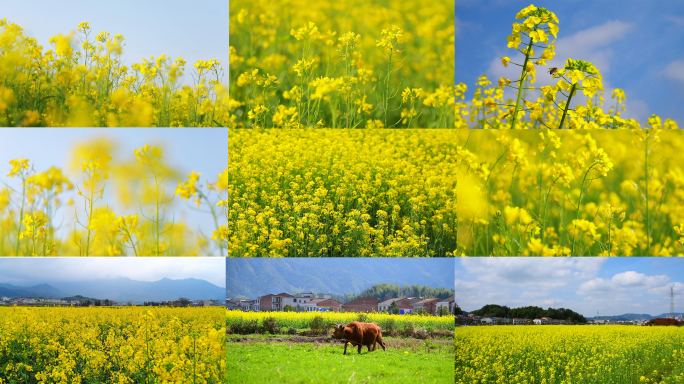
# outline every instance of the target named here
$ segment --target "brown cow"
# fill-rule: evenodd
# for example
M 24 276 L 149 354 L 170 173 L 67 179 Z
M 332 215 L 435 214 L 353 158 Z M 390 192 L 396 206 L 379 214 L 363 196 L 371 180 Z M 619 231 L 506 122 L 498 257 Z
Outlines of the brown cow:
M 385 351 L 385 345 L 382 339 L 381 329 L 377 323 L 364 323 L 356 321 L 353 321 L 346 325 L 338 324 L 336 325 L 332 336 L 337 339 L 345 339 L 345 345 L 344 354 L 346 354 L 348 343 L 351 343 L 353 347 L 358 345 L 358 351 L 360 355 L 363 346 L 367 346 L 370 353 L 371 349 L 372 344 L 375 351 L 376 343 L 379 343 Z

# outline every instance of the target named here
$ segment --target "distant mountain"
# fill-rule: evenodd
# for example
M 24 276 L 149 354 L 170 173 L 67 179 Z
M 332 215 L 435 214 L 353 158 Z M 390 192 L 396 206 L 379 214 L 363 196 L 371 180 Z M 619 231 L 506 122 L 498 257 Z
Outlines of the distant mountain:
M 240 295 L 253 298 L 271 293 L 287 292 L 292 293 L 305 292 L 341 294 L 348 293 L 358 293 L 374 284 L 383 283 L 393 283 L 399 285 L 427 285 L 434 288 L 444 288 L 453 289 L 454 275 L 453 261 L 449 267 L 446 260 L 442 259 L 348 258 L 323 258 L 319 259 L 305 258 L 260 259 L 250 258 L 233 258 L 227 260 L 226 273 L 226 297 L 231 298 Z
M 175 300 L 182 297 L 192 300 L 225 300 L 225 294 L 224 289 L 204 280 L 196 279 L 191 279 L 174 280 L 166 278 L 153 282 L 138 281 L 125 278 L 118 279 L 86 281 L 82 282 L 55 282 L 28 287 L 21 287 L 0 283 L 0 296 L 17 297 L 26 297 L 37 296 L 49 298 L 61 298 L 79 295 L 87 297 L 102 299 L 108 299 L 121 302 L 131 301 L 137 303 L 148 301 L 164 301 Z
M 0 297 L 32 297 L 55 298 L 61 298 L 68 295 L 58 289 L 48 284 L 43 284 L 27 287 L 16 286 L 9 284 L 0 283 Z
M 108 299 L 123 302 L 131 301 L 135 302 L 154 301 L 164 301 L 175 300 L 182 297 L 192 300 L 225 300 L 224 289 L 206 281 L 194 278 L 175 280 L 166 278 L 153 282 L 138 281 L 127 278 L 118 278 L 118 279 L 81 282 L 69 282 L 51 283 L 60 289 L 75 294 L 103 299 Z
M 611 316 L 600 316 L 596 317 L 596 316 L 586 318 L 589 320 L 610 320 L 611 322 L 620 321 L 630 321 L 644 319 L 649 320 L 657 318 L 665 318 L 671 314 L 665 313 L 655 316 L 647 314 L 638 314 L 628 313 L 623 315 Z M 675 318 L 680 315 L 684 315 L 684 313 L 674 313 Z

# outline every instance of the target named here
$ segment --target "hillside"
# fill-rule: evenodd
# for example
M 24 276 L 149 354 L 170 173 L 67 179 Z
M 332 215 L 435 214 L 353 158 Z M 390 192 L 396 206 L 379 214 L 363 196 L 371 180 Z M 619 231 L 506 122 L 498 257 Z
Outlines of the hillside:
M 504 306 L 493 304 L 489 304 L 476 311 L 472 311 L 471 313 L 478 316 L 493 317 L 522 318 L 532 319 L 546 317 L 561 320 L 569 320 L 578 323 L 586 323 L 587 319 L 583 316 L 569 309 L 561 308 L 557 309 L 551 308 L 544 310 L 543 308 L 534 306 L 529 306 L 517 308 L 511 308 Z
M 224 289 L 204 280 L 196 279 L 188 279 L 174 280 L 166 278 L 153 282 L 139 281 L 126 278 L 88 281 L 80 282 L 54 282 L 26 287 L 21 287 L 8 284 L 0 284 L 0 296 L 15 297 L 29 297 L 62 298 L 69 296 L 80 296 L 124 302 L 164 301 L 175 300 L 182 297 L 192 300 L 225 300 Z
M 427 285 L 431 287 L 453 289 L 454 279 L 453 262 L 451 268 L 445 268 L 437 258 L 433 264 L 423 260 L 383 258 L 375 259 L 324 258 L 320 259 L 269 259 L 236 258 L 227 260 L 226 275 L 227 281 L 226 296 L 231 297 L 241 295 L 253 298 L 271 293 L 289 292 L 294 293 L 299 292 L 330 293 L 340 295 L 346 293 L 352 294 L 358 293 L 374 284 L 389 283 L 400 285 Z

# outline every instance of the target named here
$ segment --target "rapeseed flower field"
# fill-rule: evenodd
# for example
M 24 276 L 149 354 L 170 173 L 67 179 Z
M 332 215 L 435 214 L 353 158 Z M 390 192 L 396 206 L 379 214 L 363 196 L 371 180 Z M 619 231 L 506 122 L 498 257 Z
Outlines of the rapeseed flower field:
M 10 172 L 5 176 L 20 181 L 20 188 L 13 188 L 6 183 L 0 191 L 0 256 L 117 256 L 122 255 L 151 256 L 195 255 L 214 252 L 224 256 L 227 245 L 227 223 L 221 221 L 227 216 L 228 169 L 203 186 L 200 180 L 201 173 L 192 172 L 184 177 L 168 165 L 160 148 L 146 144 L 130 153 L 127 159 L 113 160 L 109 153 L 114 150 L 114 144 L 105 140 L 96 140 L 76 146 L 72 153 L 73 167 L 81 172 L 80 179 L 69 179 L 62 169 L 55 167 L 38 171 L 42 165 L 34 164 L 28 159 L 9 160 Z M 215 228 L 211 236 L 195 232 L 182 220 L 177 220 L 169 208 L 175 196 L 184 201 L 192 201 L 197 209 L 201 208 L 212 214 Z M 101 201 L 106 190 L 111 190 L 110 173 L 117 181 L 117 195 L 122 204 L 139 213 L 119 215 Z M 70 212 L 65 216 L 72 220 L 68 223 L 56 219 L 56 213 L 61 210 Z M 57 236 L 57 230 L 64 227 L 72 229 L 65 236 Z M 177 181 L 176 189 L 165 189 L 168 181 Z M 74 199 L 78 199 L 84 209 L 79 209 Z
M 316 317 L 321 317 L 326 325 L 330 326 L 341 323 L 346 324 L 352 321 L 357 321 L 360 313 L 348 312 L 284 312 L 280 311 L 270 312 L 246 312 L 234 310 L 226 310 L 226 325 L 229 329 L 233 323 L 244 321 L 257 321 L 262 324 L 263 319 L 274 318 L 278 327 L 285 329 L 290 328 L 301 329 L 306 328 L 310 328 L 310 322 Z M 409 315 L 398 315 L 379 313 L 367 313 L 365 322 L 376 322 L 382 326 L 388 321 L 392 321 L 397 328 L 403 328 L 408 324 L 412 324 L 414 327 L 423 329 L 430 327 L 437 329 L 446 329 L 451 330 L 453 326 L 453 316 Z
M 684 170 L 680 159 L 684 148 L 684 136 L 674 130 L 574 131 L 570 130 L 514 131 L 471 130 L 459 132 L 459 144 L 456 155 L 459 172 L 459 255 L 526 256 L 665 256 L 684 255 Z
M 501 65 L 509 69 L 512 78 L 500 77 L 495 86 L 486 75 L 479 77 L 471 101 L 465 102 L 466 83 L 456 84 L 455 123 L 456 128 L 506 129 L 554 129 L 558 128 L 581 129 L 600 129 L 677 128 L 677 122 L 654 115 L 642 123 L 634 119 L 622 118 L 621 114 L 626 111 L 626 96 L 622 89 L 616 88 L 611 91 L 611 100 L 606 102 L 602 73 L 594 64 L 578 58 L 562 58 L 565 64 L 561 68 L 551 67 L 540 73 L 552 80 L 552 85 L 532 86 L 538 79 L 538 69 L 548 66 L 547 62 L 556 56 L 556 39 L 560 34 L 560 22 L 556 14 L 545 8 L 530 5 L 515 15 L 511 34 L 505 40 L 508 49 L 513 49 L 524 56 L 523 62 L 516 63 L 507 56 L 501 57 Z M 508 88 L 514 90 L 517 97 L 504 100 L 504 91 Z
M 315 0 L 238 0 L 230 2 L 230 92 L 228 125 L 232 127 L 263 128 L 297 128 L 312 127 L 335 128 L 378 128 L 382 127 L 453 128 L 455 31 L 453 2 L 446 0 L 430 1 L 429 6 L 418 0 L 395 1 L 375 0 Z
M 265 256 L 367 256 L 452 256 L 456 248 L 456 130 L 397 130 L 391 131 L 339 130 L 268 130 L 264 131 L 234 130 L 229 133 L 229 205 L 227 233 L 229 256 L 242 257 Z
M 8 307 L 0 309 L 0 383 L 182 383 L 205 384 L 222 383 L 225 376 L 226 357 L 225 352 L 225 329 L 220 309 L 115 307 L 69 308 L 34 308 Z
M 564 383 L 680 383 L 684 381 L 684 334 L 678 327 L 609 326 L 504 326 L 456 328 L 456 354 L 455 383 L 559 384 Z
M 186 61 L 181 58 L 174 59 L 166 56 L 143 58 L 142 62 L 124 66 L 125 38 L 121 35 L 103 31 L 95 35 L 88 22 L 80 23 L 75 31 L 50 37 L 48 50 L 34 38 L 26 36 L 21 26 L 1 18 L 0 24 L 0 126 L 95 127 L 136 127 L 140 126 L 185 127 L 228 126 L 228 88 L 222 85 L 223 71 L 222 63 L 215 59 L 195 61 L 191 70 L 186 70 Z M 182 76 L 193 76 L 193 85 L 181 85 Z

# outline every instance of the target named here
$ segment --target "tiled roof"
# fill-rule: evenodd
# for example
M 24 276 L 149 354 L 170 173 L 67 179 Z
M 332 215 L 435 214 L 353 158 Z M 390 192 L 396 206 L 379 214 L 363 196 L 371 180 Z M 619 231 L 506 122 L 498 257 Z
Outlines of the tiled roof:
M 407 298 L 391 298 L 393 299 L 389 299 L 383 302 L 379 303 L 379 305 L 390 305 L 392 302 L 397 301 L 403 300 Z

